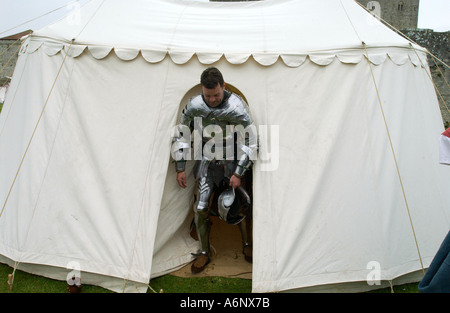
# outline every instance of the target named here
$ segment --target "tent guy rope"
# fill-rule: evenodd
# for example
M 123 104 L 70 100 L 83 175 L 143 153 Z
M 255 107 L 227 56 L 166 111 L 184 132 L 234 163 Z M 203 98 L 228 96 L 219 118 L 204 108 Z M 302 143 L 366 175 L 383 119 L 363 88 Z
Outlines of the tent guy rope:
M 449 82 L 447 80 L 444 74 L 438 65 L 436 61 L 436 57 L 432 54 L 429 55 L 432 57 L 433 61 L 437 68 L 439 72 L 442 76 L 447 86 L 448 87 L 450 88 Z M 445 66 L 446 64 L 441 61 Z
M 66 8 L 72 4 L 77 2 L 79 1 L 75 0 L 74 1 L 64 4 L 64 5 L 47 12 L 34 18 L 28 20 L 20 24 L 5 30 L 6 31 L 1 32 L 0 35 L 4 34 L 12 30 L 25 25 L 29 23 L 39 19 L 57 11 L 62 10 L 60 9 Z
M 373 69 L 369 57 L 366 44 L 362 42 L 366 55 L 367 62 L 369 66 L 371 75 L 374 85 L 379 105 L 383 119 L 388 138 L 396 169 L 403 196 L 409 219 L 414 239 L 415 243 L 423 274 L 425 274 L 425 271 L 417 239 L 409 207 L 404 187 L 396 156 L 394 147 L 393 146 L 392 140 L 389 129 L 386 119 L 379 91 L 373 71 Z
M 44 112 L 55 85 L 57 81 L 65 62 L 72 45 L 73 41 L 72 41 L 68 48 L 67 53 L 66 53 L 60 66 L 51 88 L 42 109 L 39 117 L 34 128 L 31 136 L 28 142 L 27 146 L 23 155 L 20 163 L 8 192 L 4 203 L 0 212 L 0 219 L 2 216 L 5 208 L 20 171 L 23 163 L 28 151 L 37 129 L 39 125 Z
M 12 49 L 10 48 L 22 39 L 23 38 L 20 38 L 18 39 L 12 43 L 12 44 L 8 46 L 6 50 L 1 53 L 0 52 L 0 57 L 4 55 L 9 49 Z
M 21 45 L 19 45 L 19 46 L 7 61 L 0 70 L 0 75 L 6 67 L 10 62 L 12 59 L 18 52 L 21 47 Z M 13 44 L 8 47 L 8 48 L 5 52 L 9 49 L 10 49 L 10 48 Z
M 43 114 L 54 87 L 65 62 L 68 53 L 66 53 L 50 90 L 43 107 L 28 144 L 23 156 L 10 188 L 8 192 L 7 196 L 0 212 L 0 219 L 2 216 L 5 208 L 19 173 L 22 165 L 34 136 Z M 12 290 L 16 270 L 18 267 L 20 262 L 15 261 L 12 274 L 8 274 L 8 281 L 9 289 Z M 68 52 L 70 49 L 72 44 L 68 47 Z M 19 50 L 21 46 L 19 46 L 15 53 Z M 3 69 L 3 67 L 0 71 L 0 74 Z M 10 59 L 11 60 L 12 56 Z
M 384 24 L 397 33 L 403 37 L 411 43 L 413 43 L 417 44 L 417 43 L 405 34 L 395 27 L 389 23 L 380 16 L 375 15 L 369 10 L 360 3 L 357 1 L 354 2 L 357 4 L 371 15 L 383 22 Z M 436 59 L 446 67 L 450 69 L 450 66 L 447 64 L 442 60 L 438 58 L 430 52 L 429 52 L 427 48 L 427 53 L 432 57 Z
M 427 70 L 425 70 L 425 71 L 427 75 L 434 87 L 442 102 L 446 108 L 449 113 L 450 113 L 450 111 L 446 103 L 446 102 L 438 88 L 430 74 Z M 420 62 L 423 69 L 426 69 L 426 68 L 413 45 L 411 43 L 411 47 L 415 50 L 414 51 Z M 440 72 L 445 81 L 447 84 L 448 87 L 449 85 L 442 72 Z M 439 67 L 436 63 L 435 61 L 434 61 L 437 67 L 439 70 L 440 71 Z M 434 59 L 433 55 L 431 55 L 433 59 L 434 60 Z
M 366 59 L 369 66 L 372 79 L 377 96 L 377 98 L 383 119 L 388 138 L 398 177 L 402 192 L 410 223 L 414 239 L 420 262 L 421 266 L 422 272 L 425 273 L 424 267 L 418 244 L 413 222 L 412 219 L 404 187 L 396 156 L 391 137 L 389 128 L 386 119 L 379 91 L 374 74 L 372 66 L 367 49 L 366 43 L 362 40 L 351 19 L 345 7 L 341 0 L 340 3 L 356 35 L 361 42 L 363 46 L 365 54 Z M 410 45 L 412 45 L 411 40 L 407 38 L 410 41 Z M 422 61 L 419 56 L 420 63 Z M 358 3 L 360 6 L 362 5 Z

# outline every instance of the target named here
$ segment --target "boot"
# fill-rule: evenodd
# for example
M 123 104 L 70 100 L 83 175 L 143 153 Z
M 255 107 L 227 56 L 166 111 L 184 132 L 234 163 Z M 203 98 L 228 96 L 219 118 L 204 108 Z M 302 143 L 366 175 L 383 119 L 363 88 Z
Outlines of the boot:
M 249 220 L 245 219 L 238 224 L 241 235 L 243 250 L 244 257 L 247 262 L 252 263 L 252 246 L 249 242 L 249 229 L 247 223 L 248 221 Z
M 200 254 L 199 254 L 191 266 L 191 271 L 194 275 L 195 274 L 202 272 L 205 268 L 206 266 L 210 261 L 209 255 L 202 253 Z
M 249 244 L 245 244 L 243 247 L 243 251 L 244 257 L 247 262 L 252 263 L 252 246 Z
M 191 266 L 191 272 L 194 274 L 199 273 L 205 269 L 206 265 L 210 262 L 209 251 L 209 239 L 211 224 L 209 217 L 208 211 L 195 211 L 195 220 L 197 235 L 200 241 L 201 245 L 202 251 L 197 257 Z

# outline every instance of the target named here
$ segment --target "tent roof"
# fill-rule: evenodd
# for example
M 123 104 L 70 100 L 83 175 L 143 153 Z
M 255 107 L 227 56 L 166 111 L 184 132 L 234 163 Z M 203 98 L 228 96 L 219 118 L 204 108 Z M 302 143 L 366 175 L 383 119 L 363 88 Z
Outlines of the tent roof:
M 331 55 L 341 55 L 342 62 L 357 63 L 364 52 L 363 41 L 370 48 L 398 48 L 411 50 L 410 42 L 397 34 L 368 13 L 353 0 L 271 0 L 244 2 L 201 2 L 185 0 L 136 0 L 131 3 L 120 0 L 93 0 L 73 14 L 34 33 L 32 51 L 41 46 L 44 41 L 55 40 L 55 45 L 50 50 L 54 52 L 61 48 L 61 41 L 67 45 L 74 39 L 70 55 L 76 56 L 82 53 L 86 46 L 95 58 L 103 58 L 113 49 L 121 59 L 127 60 L 134 59 L 140 52 L 148 62 L 159 62 L 168 52 L 175 63 L 186 63 L 195 53 L 202 63 L 213 63 L 223 56 L 233 64 L 244 63 L 251 55 L 262 65 L 269 65 L 275 62 L 280 56 L 287 65 L 296 66 L 303 63 L 306 56 L 317 55 L 324 57 L 316 63 L 323 65 Z

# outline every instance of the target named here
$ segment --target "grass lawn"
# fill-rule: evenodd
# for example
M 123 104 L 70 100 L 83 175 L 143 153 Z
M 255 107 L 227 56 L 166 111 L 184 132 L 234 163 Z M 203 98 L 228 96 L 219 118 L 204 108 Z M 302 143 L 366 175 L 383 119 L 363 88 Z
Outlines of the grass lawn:
M 251 293 L 251 280 L 236 278 L 214 277 L 182 278 L 171 275 L 166 275 L 151 280 L 150 285 L 152 289 L 158 292 L 162 289 L 164 293 Z M 6 264 L 0 264 L 0 293 L 67 293 L 67 283 L 64 281 L 59 281 L 35 275 L 30 274 L 17 270 L 15 274 L 13 287 L 10 292 L 7 281 L 8 275 L 12 273 L 13 269 Z M 394 293 L 418 293 L 417 283 L 394 286 Z M 82 290 L 83 293 L 111 293 L 113 292 L 100 287 L 88 285 L 83 285 Z M 391 288 L 385 288 L 375 291 L 371 293 L 391 293 Z M 149 288 L 148 293 L 154 293 Z
M 229 293 L 251 293 L 251 281 L 247 279 L 216 277 L 182 278 L 171 275 L 166 275 L 151 280 L 150 287 L 154 290 L 158 292 L 162 289 L 164 293 L 220 293 L 224 292 Z M 4 264 L 0 264 L 0 293 L 67 293 L 67 283 L 64 281 L 59 281 L 23 272 L 18 269 L 15 273 L 13 287 L 10 292 L 8 282 L 8 274 L 14 272 L 12 268 Z M 100 287 L 88 285 L 83 285 L 82 290 L 83 293 L 111 293 L 111 291 Z M 149 288 L 148 293 L 154 293 Z

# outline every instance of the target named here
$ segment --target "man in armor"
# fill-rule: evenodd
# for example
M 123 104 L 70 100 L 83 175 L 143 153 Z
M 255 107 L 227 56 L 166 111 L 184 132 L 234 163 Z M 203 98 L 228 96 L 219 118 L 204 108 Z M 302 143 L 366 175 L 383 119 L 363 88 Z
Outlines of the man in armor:
M 225 90 L 225 83 L 221 73 L 216 67 L 210 67 L 203 72 L 200 80 L 203 93 L 190 99 L 187 105 L 182 112 L 179 125 L 183 126 L 185 131 L 194 131 L 194 145 L 196 136 L 200 136 L 202 140 L 201 151 L 194 151 L 195 166 L 194 173 L 197 185 L 194 207 L 194 219 L 198 236 L 201 246 L 201 250 L 191 267 L 192 273 L 200 273 L 210 261 L 209 232 L 209 203 L 212 193 L 226 182 L 227 186 L 233 192 L 219 198 L 222 218 L 226 218 L 228 223 L 237 223 L 241 229 L 244 254 L 248 260 L 245 250 L 249 245 L 243 217 L 232 216 L 230 203 L 234 200 L 233 196 L 235 190 L 242 194 L 245 200 L 250 198 L 241 185 L 241 180 L 246 171 L 251 167 L 257 148 L 255 128 L 247 105 L 243 99 L 235 94 Z M 185 162 L 190 159 L 187 153 L 191 147 L 191 143 L 181 131 L 173 139 L 173 151 L 175 155 L 178 186 L 186 188 Z

